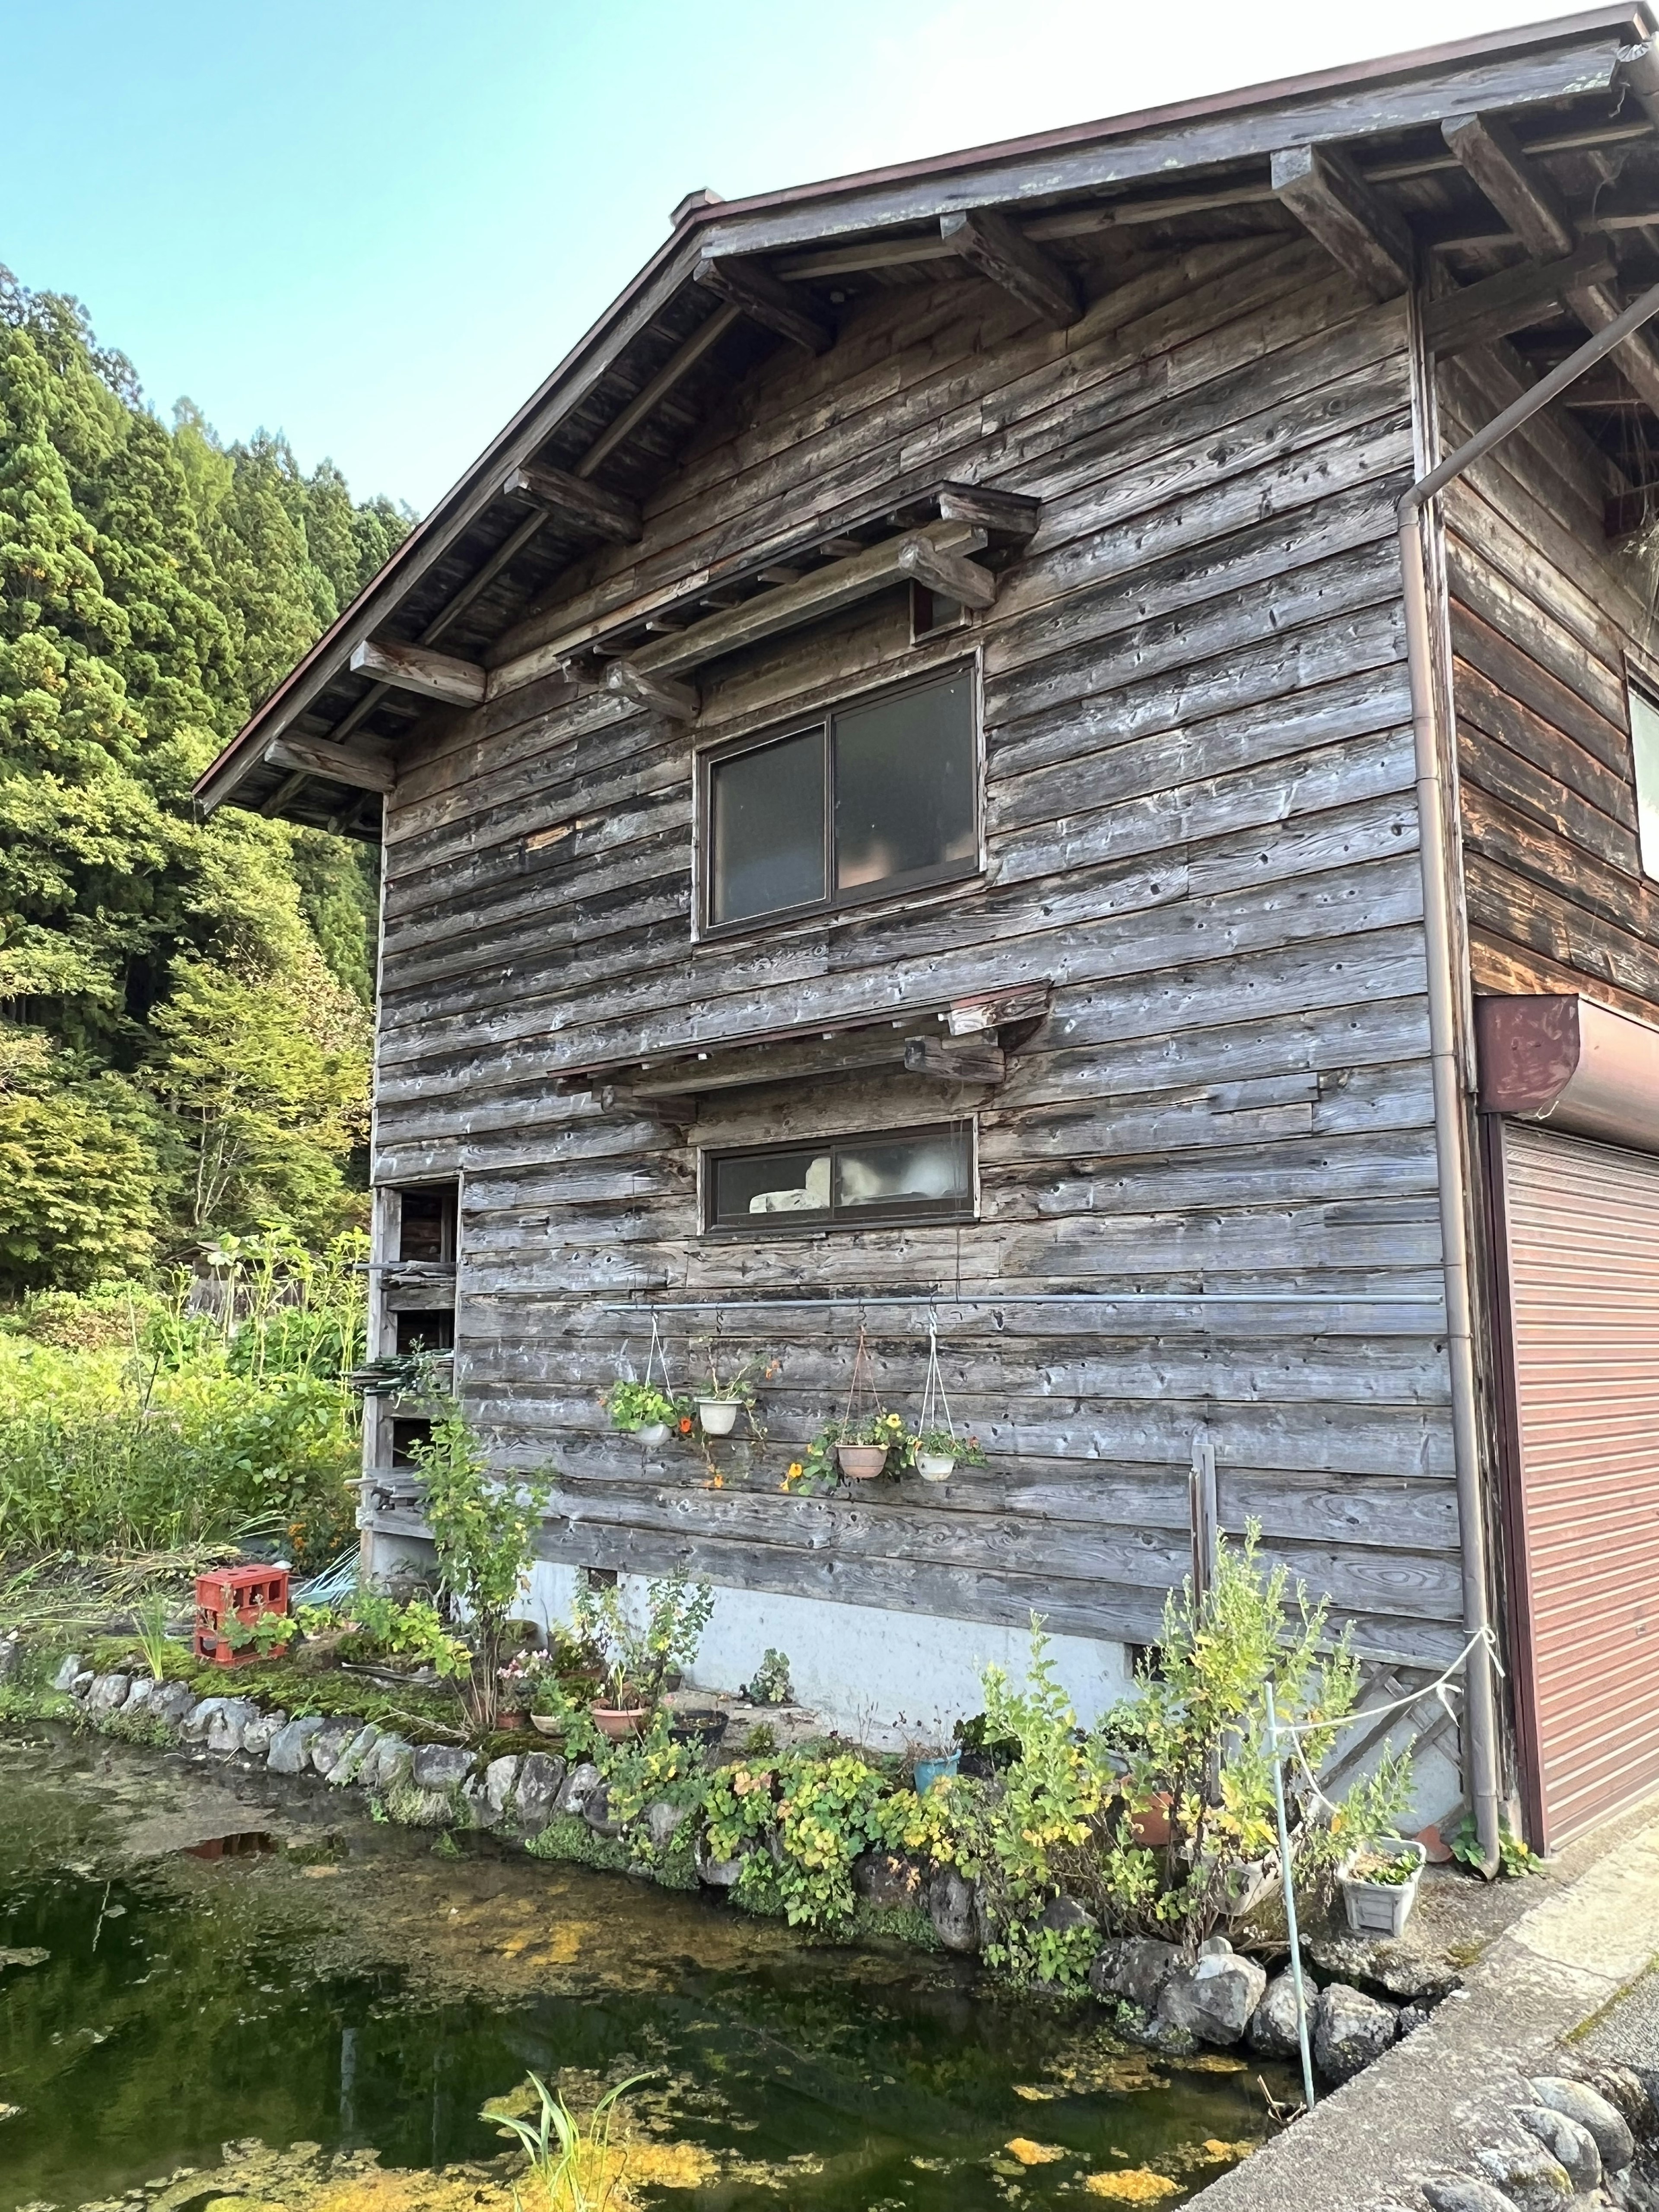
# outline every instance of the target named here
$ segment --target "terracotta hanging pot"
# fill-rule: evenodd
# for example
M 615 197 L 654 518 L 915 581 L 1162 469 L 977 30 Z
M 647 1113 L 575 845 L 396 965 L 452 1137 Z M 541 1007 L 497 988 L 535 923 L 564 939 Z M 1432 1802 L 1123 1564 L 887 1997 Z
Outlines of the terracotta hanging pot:
M 836 1447 L 836 1457 L 842 1473 L 850 1479 L 864 1480 L 878 1478 L 884 1471 L 889 1449 L 882 1444 L 866 1445 L 842 1443 Z

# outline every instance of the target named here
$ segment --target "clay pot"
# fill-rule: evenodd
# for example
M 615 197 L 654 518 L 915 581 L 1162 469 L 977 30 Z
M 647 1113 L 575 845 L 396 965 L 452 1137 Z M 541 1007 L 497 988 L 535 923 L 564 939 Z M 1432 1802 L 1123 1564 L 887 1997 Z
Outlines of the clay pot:
M 499 1729 L 504 1731 L 517 1731 L 524 1729 L 526 1726 L 527 1716 L 523 1711 L 501 1709 L 497 1711 L 496 1725 Z
M 698 1418 L 705 1434 L 713 1437 L 724 1437 L 731 1434 L 735 1427 L 739 1408 L 738 1401 L 700 1398 L 696 1401 Z
M 887 1458 L 887 1447 L 881 1445 L 843 1444 L 836 1446 L 836 1457 L 842 1472 L 850 1479 L 862 1480 L 878 1478 L 884 1471 Z
M 610 1708 L 596 1705 L 590 1709 L 590 1717 L 603 1735 L 611 1742 L 619 1743 L 643 1732 L 647 1717 L 647 1709 L 644 1707 Z
M 1156 1849 L 1167 1845 L 1170 1840 L 1171 1830 L 1170 1814 L 1171 1801 L 1167 1793 L 1158 1793 L 1143 1807 L 1131 1813 L 1131 1824 L 1135 1840 L 1144 1847 Z

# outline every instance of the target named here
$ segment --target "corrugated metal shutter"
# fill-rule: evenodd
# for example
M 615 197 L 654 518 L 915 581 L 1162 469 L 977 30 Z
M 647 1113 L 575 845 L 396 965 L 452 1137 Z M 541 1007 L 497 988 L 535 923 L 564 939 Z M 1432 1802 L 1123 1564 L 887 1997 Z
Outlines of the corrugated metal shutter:
M 1553 1849 L 1659 1784 L 1659 1158 L 1508 1121 L 1504 1138 L 1523 1532 L 1546 1843 Z

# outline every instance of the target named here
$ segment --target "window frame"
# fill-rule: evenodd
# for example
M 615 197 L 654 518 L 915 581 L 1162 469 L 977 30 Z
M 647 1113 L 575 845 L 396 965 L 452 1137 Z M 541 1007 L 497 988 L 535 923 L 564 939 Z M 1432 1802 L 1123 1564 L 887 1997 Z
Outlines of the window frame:
M 1635 702 L 1639 699 L 1654 716 L 1659 719 L 1659 670 L 1627 650 L 1625 657 L 1627 732 L 1631 761 L 1631 786 L 1637 817 L 1638 871 L 1645 882 L 1659 883 L 1659 774 L 1650 780 L 1644 776 L 1637 734 Z M 1656 820 L 1651 838 L 1644 825 L 1644 815 Z
M 832 915 L 909 894 L 970 880 L 984 873 L 984 750 L 980 673 L 977 655 L 969 655 L 839 696 L 816 708 L 753 732 L 700 746 L 695 757 L 696 884 L 693 907 L 697 941 L 722 939 L 808 917 Z M 840 892 L 835 888 L 836 854 L 834 722 L 844 712 L 958 679 L 965 679 L 969 691 L 973 851 L 963 858 Z M 816 732 L 823 733 L 823 897 L 724 921 L 714 919 L 714 794 L 715 771 L 726 761 Z
M 838 1234 L 872 1228 L 963 1224 L 981 1218 L 977 1115 L 969 1114 L 890 1128 L 867 1127 L 745 1145 L 719 1145 L 698 1148 L 698 1204 L 701 1236 L 721 1241 Z M 963 1201 L 915 1200 L 838 1210 L 834 1206 L 835 1161 L 838 1150 L 941 1136 L 964 1137 L 967 1149 L 967 1191 Z M 754 1214 L 723 1223 L 715 1218 L 718 1165 L 726 1161 L 820 1153 L 828 1151 L 831 1158 L 831 1206 L 822 1211 L 795 1210 Z

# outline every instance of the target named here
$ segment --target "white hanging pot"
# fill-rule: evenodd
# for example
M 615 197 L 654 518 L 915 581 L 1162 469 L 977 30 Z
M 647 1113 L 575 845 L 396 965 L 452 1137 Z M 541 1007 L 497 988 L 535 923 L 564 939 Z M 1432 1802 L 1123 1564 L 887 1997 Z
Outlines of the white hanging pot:
M 641 1444 L 648 1449 L 659 1449 L 667 1442 L 671 1432 L 668 1423 L 654 1422 L 641 1425 L 636 1432 Z
M 941 1453 L 918 1451 L 915 1459 L 916 1470 L 923 1480 L 938 1483 L 948 1480 L 954 1473 L 957 1462 L 955 1455 Z
M 699 1397 L 696 1401 L 699 1421 L 705 1433 L 712 1437 L 724 1437 L 731 1434 L 736 1425 L 739 1407 L 738 1401 Z

